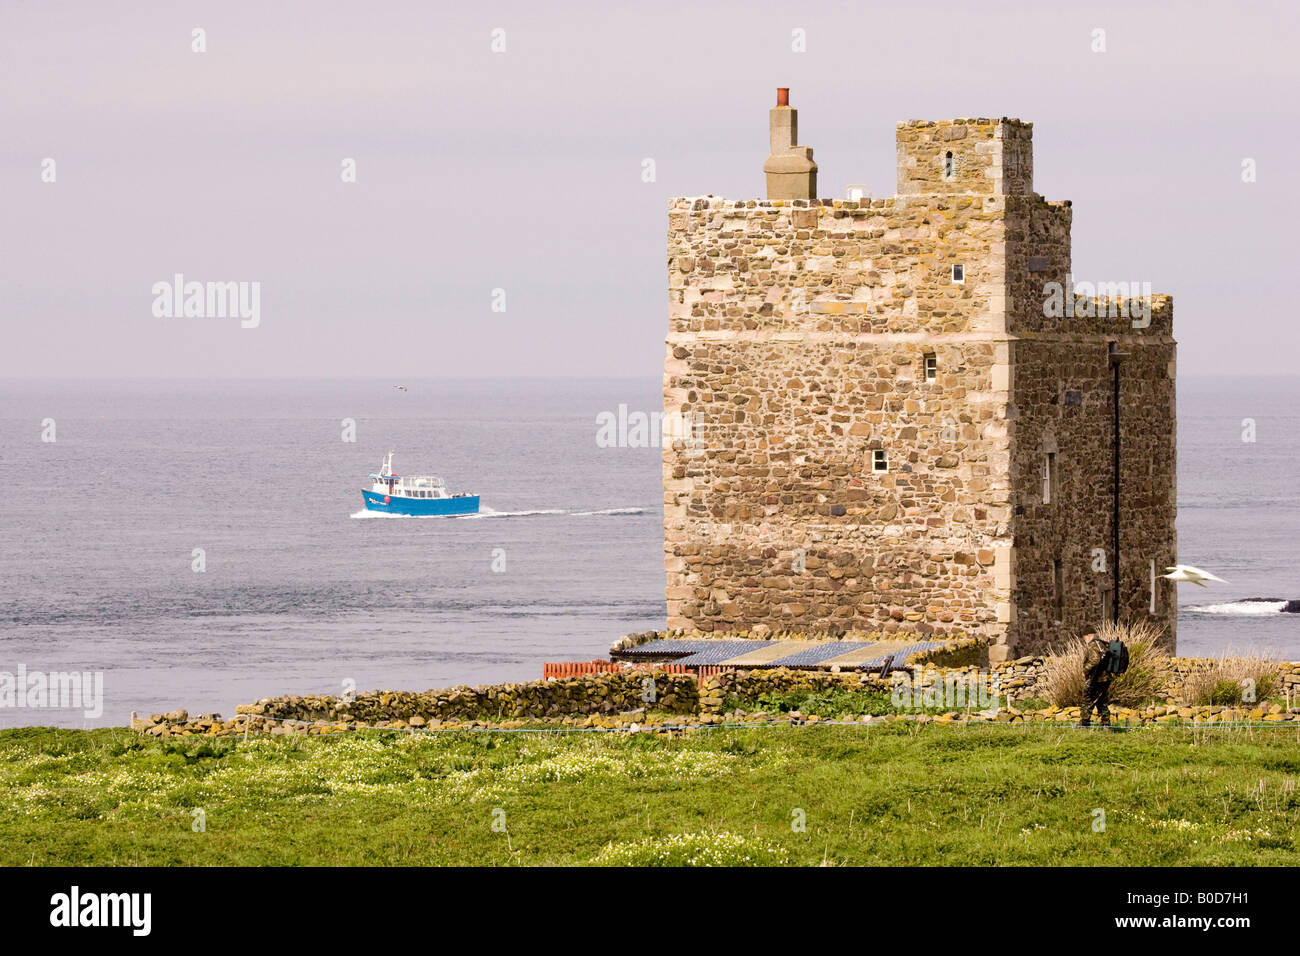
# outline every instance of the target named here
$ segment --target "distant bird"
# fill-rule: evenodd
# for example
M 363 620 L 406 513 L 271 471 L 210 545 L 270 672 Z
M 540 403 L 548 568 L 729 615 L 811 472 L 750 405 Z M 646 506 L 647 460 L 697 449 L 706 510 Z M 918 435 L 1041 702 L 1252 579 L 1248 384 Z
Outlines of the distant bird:
M 1213 574 L 1193 566 L 1181 565 L 1166 567 L 1166 573 L 1160 577 L 1177 582 L 1190 582 L 1202 587 L 1206 587 L 1205 580 L 1214 581 L 1222 583 L 1229 583 Z
M 393 387 L 400 391 L 404 392 L 408 390 L 406 385 L 396 385 Z

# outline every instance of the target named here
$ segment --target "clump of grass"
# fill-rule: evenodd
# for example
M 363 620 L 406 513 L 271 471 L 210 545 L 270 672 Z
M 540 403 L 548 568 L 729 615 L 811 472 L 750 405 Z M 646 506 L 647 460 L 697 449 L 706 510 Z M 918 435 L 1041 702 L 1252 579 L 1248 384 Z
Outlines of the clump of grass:
M 1247 688 L 1253 689 L 1252 702 L 1265 699 L 1277 693 L 1281 686 L 1281 674 L 1278 662 L 1257 651 L 1238 653 L 1227 651 L 1207 667 L 1191 672 L 1183 683 L 1181 697 L 1188 705 L 1212 705 L 1229 706 L 1243 703 L 1243 695 Z
M 1122 640 L 1129 649 L 1129 669 L 1112 679 L 1109 697 L 1110 703 L 1128 706 L 1146 703 L 1160 696 L 1167 681 L 1168 653 L 1162 648 L 1163 627 L 1144 620 L 1115 625 L 1109 622 L 1099 625 L 1094 631 L 1103 644 L 1115 640 Z M 1082 668 L 1086 645 L 1083 638 L 1074 638 L 1057 655 L 1045 658 L 1042 691 L 1055 706 L 1073 706 L 1081 703 L 1087 682 Z
M 685 833 L 662 838 L 653 838 L 640 841 L 608 844 L 593 860 L 594 865 L 643 867 L 652 866 L 674 867 L 693 866 L 772 866 L 788 863 L 788 854 L 784 849 L 767 841 L 726 832 L 712 833 Z
M 896 711 L 888 695 L 878 690 L 857 691 L 838 688 L 820 690 L 800 689 L 783 692 L 768 692 L 748 701 L 730 697 L 727 702 L 728 709 L 743 709 L 751 712 L 784 713 L 796 711 L 802 714 L 829 717 L 858 716 L 867 715 L 878 716 Z

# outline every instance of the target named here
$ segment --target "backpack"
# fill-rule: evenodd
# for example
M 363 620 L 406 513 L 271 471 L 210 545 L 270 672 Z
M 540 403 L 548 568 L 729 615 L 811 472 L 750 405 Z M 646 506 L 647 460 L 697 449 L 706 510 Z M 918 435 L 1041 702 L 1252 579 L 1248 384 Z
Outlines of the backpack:
M 1103 658 L 1102 670 L 1113 675 L 1123 674 L 1129 667 L 1129 651 L 1126 645 L 1120 640 L 1114 640 L 1109 643 L 1108 648 Z

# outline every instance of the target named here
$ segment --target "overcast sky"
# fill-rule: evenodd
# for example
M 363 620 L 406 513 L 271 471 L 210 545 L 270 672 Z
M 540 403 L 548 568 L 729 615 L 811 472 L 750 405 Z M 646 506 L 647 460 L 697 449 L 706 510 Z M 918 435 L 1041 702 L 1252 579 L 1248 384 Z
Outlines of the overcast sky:
M 822 196 L 842 196 L 849 182 L 892 196 L 897 120 L 1006 115 L 1034 122 L 1036 191 L 1073 202 L 1075 279 L 1146 282 L 1174 296 L 1181 373 L 1291 372 L 1300 347 L 1294 298 L 1300 32 L 1295 3 L 1168 4 L 1175 13 L 1139 3 L 957 2 L 932 4 L 319 2 L 63 3 L 4 1 L 0 6 L 0 376 L 246 376 L 659 375 L 667 322 L 665 243 L 667 198 L 708 193 L 734 198 L 761 198 L 769 110 L 776 86 L 790 86 L 803 144 L 814 146 Z M 189 279 L 261 282 L 260 326 L 245 330 L 237 319 L 157 319 L 152 286 L 178 273 Z M 357 183 L 341 181 L 344 159 L 356 159 Z M 191 52 L 193 29 L 206 31 L 206 53 Z M 1244 159 L 1256 161 L 1257 182 L 1242 182 Z M 807 52 L 792 51 L 793 30 L 805 30 Z M 645 158 L 655 160 L 656 182 L 641 181 Z M 504 29 L 505 52 L 492 52 L 493 29 Z M 42 182 L 44 160 L 54 159 L 55 183 Z M 505 289 L 505 312 L 491 310 L 496 288 Z M 1105 53 L 1093 52 L 1095 29 L 1105 30 Z

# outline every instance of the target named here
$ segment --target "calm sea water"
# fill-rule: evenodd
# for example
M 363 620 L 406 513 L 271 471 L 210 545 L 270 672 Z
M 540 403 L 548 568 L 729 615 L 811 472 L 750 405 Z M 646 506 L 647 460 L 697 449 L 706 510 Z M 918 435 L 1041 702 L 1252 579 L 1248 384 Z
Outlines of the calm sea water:
M 540 678 L 543 661 L 604 657 L 613 638 L 664 623 L 659 449 L 599 448 L 595 416 L 624 404 L 634 411 L 661 407 L 657 380 L 409 381 L 404 393 L 381 381 L 0 382 L 0 478 L 6 491 L 0 527 L 0 671 L 104 671 L 104 714 L 90 721 L 78 710 L 0 709 L 0 726 L 122 724 L 135 711 L 234 712 L 234 704 L 282 693 L 340 693 L 346 686 L 417 688 Z M 1179 642 L 1184 654 L 1252 646 L 1300 659 L 1300 618 L 1236 602 L 1245 597 L 1300 598 L 1295 570 L 1300 509 L 1290 436 L 1300 434 L 1300 379 L 1184 379 L 1180 380 L 1180 560 L 1214 571 L 1232 583 L 1206 591 L 1182 585 Z M 443 474 L 452 490 L 480 493 L 485 514 L 475 518 L 421 519 L 366 516 L 359 488 L 390 449 L 398 472 Z M 1256 442 L 1241 441 L 1245 418 L 1255 419 Z M 343 442 L 344 419 L 355 419 L 355 442 Z M 53 419 L 56 442 L 41 441 L 45 419 Z M 195 549 L 202 549 L 205 571 L 194 572 Z

